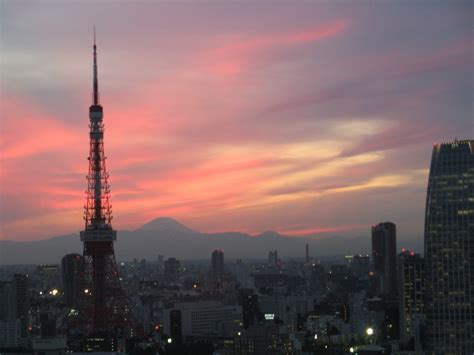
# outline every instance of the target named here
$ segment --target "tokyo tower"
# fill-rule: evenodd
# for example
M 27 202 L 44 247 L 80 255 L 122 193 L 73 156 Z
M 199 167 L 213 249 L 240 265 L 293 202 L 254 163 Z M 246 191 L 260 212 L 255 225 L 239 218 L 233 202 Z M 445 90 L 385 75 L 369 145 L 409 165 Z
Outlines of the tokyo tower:
M 89 109 L 90 129 L 89 165 L 87 179 L 86 202 L 84 210 L 85 229 L 79 234 L 83 244 L 84 270 L 80 289 L 78 313 L 75 321 L 77 330 L 84 335 L 97 334 L 104 334 L 110 336 L 124 336 L 131 330 L 130 311 L 125 293 L 121 286 L 114 253 L 114 242 L 116 238 L 116 232 L 112 227 L 112 211 L 110 201 L 110 190 L 106 168 L 106 158 L 104 152 L 104 138 L 103 109 L 99 101 L 97 57 L 97 49 L 94 30 L 93 63 L 93 102 Z

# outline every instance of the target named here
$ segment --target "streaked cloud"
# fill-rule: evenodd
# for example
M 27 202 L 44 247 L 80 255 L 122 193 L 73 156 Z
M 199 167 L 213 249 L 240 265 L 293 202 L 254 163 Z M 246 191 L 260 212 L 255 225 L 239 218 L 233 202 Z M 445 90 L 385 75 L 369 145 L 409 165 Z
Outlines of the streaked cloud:
M 412 3 L 383 4 L 316 2 L 273 2 L 272 11 L 268 11 L 268 2 L 124 2 L 74 3 L 67 5 L 4 0 L 1 5 L 2 39 L 0 110 L 0 238 L 21 240 L 36 239 L 81 230 L 88 148 L 88 112 L 91 84 L 91 25 L 98 22 L 99 66 L 101 101 L 104 106 L 105 144 L 111 186 L 115 229 L 133 229 L 155 217 L 170 216 L 200 231 L 239 230 L 254 233 L 270 230 L 296 235 L 358 235 L 369 232 L 367 227 L 382 220 L 394 220 L 403 238 L 422 236 L 426 177 L 433 142 L 474 136 L 472 117 L 472 37 L 468 3 L 456 2 L 448 3 L 436 2 L 427 8 Z

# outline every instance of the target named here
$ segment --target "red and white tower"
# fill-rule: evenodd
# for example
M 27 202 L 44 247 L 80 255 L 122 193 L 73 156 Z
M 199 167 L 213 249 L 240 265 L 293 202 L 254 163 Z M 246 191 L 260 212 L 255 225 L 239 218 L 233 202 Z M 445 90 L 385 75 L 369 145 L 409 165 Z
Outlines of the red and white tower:
M 112 211 L 110 201 L 110 190 L 106 168 L 106 158 L 104 152 L 104 138 L 103 109 L 99 102 L 99 97 L 97 67 L 97 51 L 94 32 L 93 61 L 93 102 L 89 109 L 90 125 L 90 136 L 89 169 L 87 177 L 86 203 L 84 210 L 85 229 L 79 234 L 83 244 L 84 270 L 82 284 L 80 290 L 81 294 L 77 318 L 77 328 L 82 334 L 87 335 L 100 333 L 112 336 L 125 336 L 131 328 L 130 324 L 130 311 L 126 297 L 120 283 L 114 252 L 114 242 L 116 238 L 116 232 L 112 227 Z

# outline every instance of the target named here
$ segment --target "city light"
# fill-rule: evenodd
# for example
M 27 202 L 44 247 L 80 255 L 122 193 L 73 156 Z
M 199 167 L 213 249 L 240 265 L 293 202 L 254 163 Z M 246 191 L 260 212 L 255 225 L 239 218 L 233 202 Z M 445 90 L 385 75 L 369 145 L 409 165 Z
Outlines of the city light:
M 374 329 L 372 327 L 368 327 L 366 330 L 366 334 L 370 336 L 374 334 Z
M 268 313 L 264 314 L 265 321 L 266 320 L 274 320 L 275 315 L 272 313 Z
M 171 344 L 172 342 L 172 338 L 168 338 L 167 341 L 168 344 Z
M 354 351 L 354 347 L 350 347 L 349 351 L 350 353 L 354 353 L 355 349 Z

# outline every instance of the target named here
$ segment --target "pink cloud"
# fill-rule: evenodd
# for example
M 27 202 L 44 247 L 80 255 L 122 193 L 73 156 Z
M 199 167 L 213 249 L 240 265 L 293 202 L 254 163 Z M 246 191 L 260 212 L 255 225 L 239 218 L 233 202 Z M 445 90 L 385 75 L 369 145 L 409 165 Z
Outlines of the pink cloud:
M 348 20 L 338 20 L 331 23 L 324 25 L 293 32 L 268 35 L 256 35 L 252 37 L 243 36 L 226 38 L 225 40 L 231 43 L 223 45 L 211 50 L 205 54 L 203 58 L 205 65 L 210 72 L 220 77 L 224 77 L 234 76 L 241 73 L 257 61 L 259 57 L 265 54 L 269 51 L 280 48 L 288 48 L 302 44 L 316 42 L 336 36 L 347 28 L 348 24 Z
M 37 107 L 31 105 L 26 102 L 18 100 L 12 97 L 7 97 L 2 100 L 2 111 L 8 113 L 9 119 L 4 122 L 1 138 L 0 157 L 3 159 L 16 159 L 23 158 L 47 152 L 54 152 L 60 150 L 74 150 L 84 141 L 84 137 L 71 126 L 66 125 L 55 117 L 52 117 L 43 112 Z

